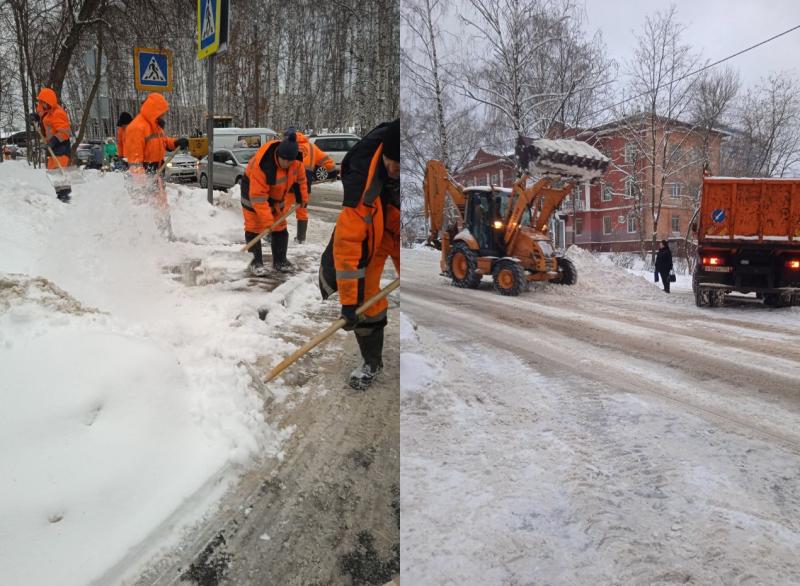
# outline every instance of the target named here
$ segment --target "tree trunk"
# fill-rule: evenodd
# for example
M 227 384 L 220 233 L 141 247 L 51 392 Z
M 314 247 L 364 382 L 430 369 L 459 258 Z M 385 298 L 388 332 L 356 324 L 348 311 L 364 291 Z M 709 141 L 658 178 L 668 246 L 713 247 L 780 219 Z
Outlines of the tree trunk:
M 49 75 L 47 85 L 55 91 L 57 95 L 60 95 L 66 74 L 75 49 L 79 41 L 84 28 L 89 25 L 90 19 L 95 16 L 103 0 L 84 0 L 84 4 L 81 7 L 76 21 L 70 29 L 62 43 L 52 69 Z
M 102 76 L 102 67 L 103 41 L 102 32 L 98 32 L 97 37 L 97 57 L 95 65 L 95 76 L 93 84 L 84 107 L 77 136 L 75 141 L 71 149 L 71 158 L 74 162 L 77 149 L 83 138 L 85 128 L 91 113 L 91 109 L 99 87 Z

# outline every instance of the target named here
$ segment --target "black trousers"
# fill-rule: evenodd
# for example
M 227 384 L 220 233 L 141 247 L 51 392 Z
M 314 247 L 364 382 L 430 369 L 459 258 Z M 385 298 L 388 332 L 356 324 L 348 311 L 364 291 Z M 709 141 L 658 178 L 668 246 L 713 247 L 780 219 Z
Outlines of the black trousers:
M 374 369 L 383 366 L 382 359 L 382 354 L 384 338 L 384 329 L 386 325 L 386 321 L 385 320 L 374 324 L 364 325 L 360 324 L 354 331 L 359 347 L 364 362 Z
M 663 271 L 665 270 L 658 270 L 660 278 L 663 285 L 664 291 L 668 293 L 670 292 L 670 270 Z

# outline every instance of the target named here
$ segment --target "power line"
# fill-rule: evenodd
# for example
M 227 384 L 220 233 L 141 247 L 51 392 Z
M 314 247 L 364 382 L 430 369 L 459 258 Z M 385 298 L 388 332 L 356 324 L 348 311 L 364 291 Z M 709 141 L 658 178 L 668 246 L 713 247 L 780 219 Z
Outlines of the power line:
M 693 71 L 683 75 L 677 79 L 656 87 L 653 91 L 657 91 L 667 86 L 672 85 L 692 76 L 697 74 L 759 47 L 800 28 L 800 24 L 795 26 L 780 33 L 712 63 Z M 612 105 L 592 113 L 587 116 L 590 118 L 621 105 L 649 94 L 652 91 L 648 91 L 625 99 Z

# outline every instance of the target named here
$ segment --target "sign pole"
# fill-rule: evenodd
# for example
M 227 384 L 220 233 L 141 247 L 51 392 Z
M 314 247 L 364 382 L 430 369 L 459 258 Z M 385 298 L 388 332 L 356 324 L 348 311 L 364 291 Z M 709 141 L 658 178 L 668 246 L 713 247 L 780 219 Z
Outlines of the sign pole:
M 208 109 L 207 124 L 208 150 L 207 160 L 208 180 L 208 188 L 207 197 L 209 204 L 213 204 L 213 176 L 214 162 L 213 158 L 214 148 L 214 74 L 214 67 L 215 57 L 212 53 L 207 59 L 208 64 L 207 81 L 207 105 Z

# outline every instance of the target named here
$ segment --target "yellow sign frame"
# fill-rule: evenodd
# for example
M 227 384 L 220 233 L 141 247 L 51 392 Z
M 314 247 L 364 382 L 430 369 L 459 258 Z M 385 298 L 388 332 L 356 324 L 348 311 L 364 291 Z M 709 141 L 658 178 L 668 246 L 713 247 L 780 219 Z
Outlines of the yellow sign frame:
M 138 47 L 134 47 L 134 83 L 137 91 L 173 92 L 174 81 L 173 70 L 173 55 L 171 50 L 165 49 Z M 152 85 L 144 84 L 140 81 L 141 79 L 140 61 L 139 56 L 140 53 L 157 54 L 166 56 L 167 64 L 167 70 L 165 73 L 167 77 L 167 81 L 166 85 Z
M 197 5 L 197 56 L 199 61 L 213 54 L 217 53 L 220 47 L 221 31 L 221 22 L 222 0 L 198 0 Z M 214 40 L 206 47 L 202 47 L 202 9 L 205 2 L 214 2 L 216 7 L 215 16 L 215 29 Z

